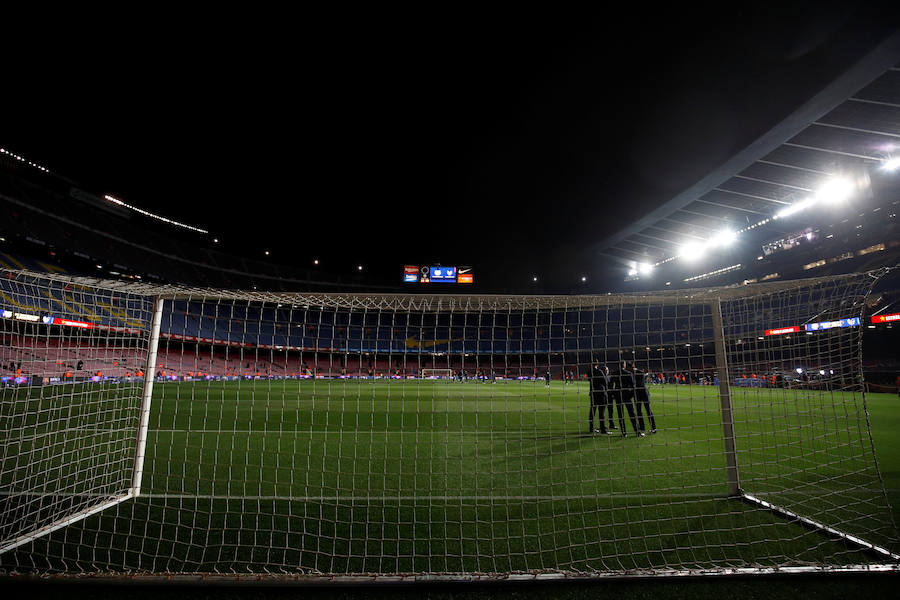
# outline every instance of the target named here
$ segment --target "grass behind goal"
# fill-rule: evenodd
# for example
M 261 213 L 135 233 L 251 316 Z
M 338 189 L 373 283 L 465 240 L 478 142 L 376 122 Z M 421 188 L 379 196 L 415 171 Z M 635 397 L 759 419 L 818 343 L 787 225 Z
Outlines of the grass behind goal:
M 142 495 L 0 556 L 4 570 L 47 572 L 60 571 L 279 573 L 440 573 L 591 572 L 881 563 L 883 559 L 766 510 L 729 497 L 718 387 L 689 385 L 652 386 L 651 399 L 660 432 L 638 439 L 626 419 L 628 438 L 588 433 L 588 389 L 585 383 L 529 381 L 351 380 L 272 380 L 159 384 L 154 391 Z M 744 490 L 775 504 L 802 508 L 803 514 L 897 552 L 894 519 L 876 475 L 860 394 L 808 390 L 732 389 L 735 431 Z M 58 448 L 57 456 L 44 458 L 72 474 L 91 461 L 116 424 L 90 416 L 92 401 L 49 407 L 39 388 L 21 388 L 16 400 L 35 404 L 28 414 L 44 415 L 65 410 L 67 425 L 95 429 L 97 444 Z M 869 395 L 873 436 L 878 441 L 900 421 L 896 397 Z M 896 449 L 878 455 L 893 500 L 900 485 L 900 454 Z M 87 385 L 75 398 L 115 402 L 116 385 Z M 53 433 L 54 422 L 32 423 L 32 434 Z M 18 453 L 28 455 L 29 439 L 21 439 Z M 70 487 L 72 496 L 92 492 Z

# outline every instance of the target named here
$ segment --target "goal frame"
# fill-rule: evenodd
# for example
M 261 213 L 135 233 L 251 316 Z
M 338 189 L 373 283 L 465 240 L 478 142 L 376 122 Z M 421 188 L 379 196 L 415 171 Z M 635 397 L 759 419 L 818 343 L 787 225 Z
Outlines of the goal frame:
M 449 379 L 453 378 L 453 369 L 449 368 L 421 368 L 421 376 L 425 379 L 436 377 L 443 376 Z
M 695 306 L 706 305 L 711 312 L 715 354 L 715 366 L 719 384 L 718 392 L 724 438 L 728 498 L 767 510 L 781 518 L 801 524 L 828 537 L 842 541 L 898 564 L 740 568 L 708 570 L 698 569 L 657 570 L 637 573 L 581 573 L 433 574 L 356 574 L 339 575 L 276 574 L 152 574 L 138 576 L 119 574 L 88 574 L 70 575 L 81 579 L 185 583 L 286 583 L 307 585 L 327 583 L 359 585 L 435 582 L 566 581 L 721 575 L 900 572 L 900 556 L 882 547 L 747 493 L 741 487 L 740 469 L 731 403 L 730 371 L 721 303 L 736 291 L 707 289 L 698 292 L 707 294 L 705 301 L 691 303 Z M 128 492 L 60 519 L 38 530 L 20 536 L 0 548 L 1 554 L 126 501 L 140 496 L 161 327 L 165 301 L 193 298 L 193 293 L 182 288 L 160 286 L 152 298 L 153 308 L 135 448 L 134 471 Z M 362 294 L 309 294 L 304 297 L 337 303 L 381 304 L 388 297 Z M 433 306 L 439 310 L 442 305 L 471 302 L 471 297 L 437 296 L 426 298 L 409 296 L 403 299 L 412 307 Z M 441 374 L 452 379 L 453 369 L 422 368 L 422 376 Z M 651 294 L 648 301 L 664 304 L 668 296 Z M 797 280 L 797 285 L 808 285 L 814 280 Z M 865 403 L 865 387 L 860 392 Z M 522 304 L 528 304 L 529 298 L 522 298 Z M 41 274 L 27 273 L 31 276 L 45 277 Z M 294 295 L 284 294 L 286 300 Z M 491 296 L 483 299 L 491 303 Z M 222 293 L 217 290 L 208 293 Z
M 131 487 L 126 494 L 111 497 L 94 506 L 85 508 L 72 514 L 58 519 L 33 531 L 21 535 L 0 546 L 0 555 L 110 508 L 139 496 L 143 470 L 154 380 L 154 376 L 161 326 L 164 300 L 161 296 L 154 299 L 154 309 L 151 324 L 147 359 L 144 365 L 144 379 L 139 412 L 138 434 L 135 441 L 135 456 Z
M 799 523 L 826 536 L 842 540 L 864 550 L 873 552 L 892 561 L 900 561 L 900 555 L 893 553 L 886 549 L 856 536 L 798 514 L 788 509 L 769 502 L 747 493 L 742 489 L 740 481 L 737 447 L 731 402 L 730 383 L 731 374 L 728 368 L 724 323 L 720 298 L 715 298 L 709 304 L 712 314 L 713 330 L 717 371 L 725 450 L 726 468 L 728 480 L 728 497 L 742 501 L 759 508 L 765 509 L 782 518 Z M 865 399 L 865 389 L 860 391 Z

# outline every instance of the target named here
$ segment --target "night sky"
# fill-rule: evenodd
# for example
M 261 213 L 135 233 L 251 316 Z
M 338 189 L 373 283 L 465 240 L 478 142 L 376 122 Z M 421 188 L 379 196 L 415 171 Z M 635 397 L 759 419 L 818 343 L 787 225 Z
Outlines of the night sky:
M 492 289 L 541 292 L 606 291 L 622 280 L 623 267 L 596 252 L 603 239 L 678 194 L 778 123 L 852 65 L 900 25 L 892 3 L 807 3 L 746 7 L 715 4 L 717 13 L 641 7 L 620 14 L 456 11 L 454 4 L 430 11 L 360 12 L 348 5 L 325 13 L 185 14 L 123 19 L 122 26 L 49 32 L 5 70 L 7 117 L 0 144 L 81 183 L 89 192 L 111 194 L 140 207 L 211 230 L 229 251 L 305 267 L 319 257 L 322 269 L 348 273 L 361 263 L 373 280 L 400 280 L 403 264 L 473 265 L 477 281 Z

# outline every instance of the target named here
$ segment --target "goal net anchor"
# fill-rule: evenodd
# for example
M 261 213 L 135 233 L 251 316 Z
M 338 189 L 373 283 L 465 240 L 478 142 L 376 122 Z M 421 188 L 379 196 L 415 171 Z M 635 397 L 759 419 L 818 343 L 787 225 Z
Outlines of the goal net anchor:
M 812 530 L 820 532 L 826 535 L 846 542 L 864 550 L 870 551 L 895 562 L 900 562 L 900 555 L 893 553 L 889 550 L 860 538 L 801 515 L 746 493 L 742 493 L 739 498 L 748 504 L 768 510 L 777 515 L 790 521 L 799 523 Z
M 78 522 L 100 512 L 117 505 L 134 497 L 130 492 L 122 496 L 112 498 L 95 506 L 81 510 L 66 517 L 44 526 L 32 532 L 28 533 L 7 541 L 0 548 L 0 555 L 25 544 L 31 542 L 58 530 Z

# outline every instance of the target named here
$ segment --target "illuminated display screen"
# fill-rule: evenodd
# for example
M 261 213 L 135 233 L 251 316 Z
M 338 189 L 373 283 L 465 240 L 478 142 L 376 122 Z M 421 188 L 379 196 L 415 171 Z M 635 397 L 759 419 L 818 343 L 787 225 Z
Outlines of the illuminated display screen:
M 807 331 L 815 331 L 843 327 L 851 327 L 860 325 L 860 320 L 859 316 L 854 318 L 848 318 L 832 321 L 807 324 L 805 327 Z
M 419 267 L 412 265 L 405 265 L 404 268 L 404 276 L 403 281 L 406 283 L 415 283 L 419 282 Z
M 775 329 L 765 330 L 765 335 L 780 335 L 792 333 L 820 331 L 834 328 L 855 327 L 860 325 L 861 321 L 859 317 L 853 317 L 851 318 L 845 318 L 831 321 L 812 323 L 801 326 L 793 326 Z
M 802 326 L 790 326 L 792 327 L 787 327 L 775 329 L 770 329 L 765 331 L 765 336 L 774 335 L 780 335 L 784 334 L 795 333 L 805 331 L 805 328 Z
M 900 313 L 893 313 L 891 314 L 878 315 L 870 317 L 873 324 L 882 323 L 888 323 L 900 321 Z
M 457 279 L 457 272 L 456 267 L 431 266 L 429 270 L 429 278 L 431 282 L 443 282 L 456 283 Z
M 88 329 L 92 328 L 94 326 L 90 323 L 59 318 L 53 318 L 53 323 L 56 324 Z
M 32 322 L 41 322 L 46 325 L 62 325 L 87 329 L 95 327 L 92 323 L 50 316 L 44 316 L 32 315 L 24 313 L 17 313 L 4 309 L 0 311 L 0 317 L 20 320 Z
M 473 268 L 469 266 L 442 266 L 438 265 L 428 266 L 421 266 L 405 265 L 403 279 L 404 283 L 447 283 L 474 284 Z

